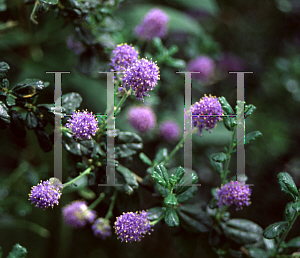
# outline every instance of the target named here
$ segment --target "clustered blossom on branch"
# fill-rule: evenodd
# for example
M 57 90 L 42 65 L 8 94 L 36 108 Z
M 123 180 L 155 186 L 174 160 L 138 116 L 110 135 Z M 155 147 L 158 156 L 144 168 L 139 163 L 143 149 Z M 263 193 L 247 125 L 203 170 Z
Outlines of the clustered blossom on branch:
M 202 135 L 202 130 L 204 129 L 210 132 L 211 134 L 211 129 L 215 128 L 218 121 L 220 121 L 223 114 L 223 111 L 220 103 L 219 102 L 217 97 L 209 95 L 209 97 L 208 98 L 205 94 L 204 97 L 200 99 L 200 101 L 199 102 L 195 102 L 191 107 L 193 126 L 194 128 L 198 127 L 200 135 L 201 137 Z
M 141 23 L 135 28 L 135 32 L 138 37 L 144 39 L 148 41 L 152 40 L 155 37 L 163 38 L 166 36 L 167 32 L 167 27 L 169 19 L 168 15 L 164 12 L 158 8 L 154 8 L 149 11 L 144 17 Z
M 166 120 L 160 124 L 159 131 L 162 138 L 167 141 L 172 142 L 170 141 L 175 141 L 179 138 L 180 134 L 180 129 L 179 125 L 175 122 L 171 120 Z
M 98 129 L 98 121 L 94 116 L 93 114 L 86 111 L 81 112 L 77 111 L 72 113 L 72 117 L 68 120 L 68 124 L 67 122 L 65 127 L 71 129 L 76 139 L 82 139 L 86 138 L 89 139 L 96 134 L 96 133 Z
M 29 195 L 29 200 L 30 200 L 32 204 L 36 204 L 36 207 L 41 208 L 45 210 L 47 208 L 51 206 L 53 208 L 55 204 L 57 205 L 59 204 L 59 200 L 62 194 L 61 192 L 63 188 L 63 186 L 60 181 L 56 178 L 50 178 L 50 180 L 42 181 L 36 186 L 33 186 L 30 194 Z
M 150 235 L 150 231 L 153 231 L 152 226 L 149 221 L 147 212 L 143 210 L 144 211 L 136 212 L 137 213 L 130 212 L 124 213 L 120 216 L 116 218 L 115 224 L 114 229 L 115 227 L 115 232 L 118 236 L 118 240 L 119 239 L 123 242 L 128 242 L 141 241 L 141 237 L 142 239 L 147 233 Z
M 203 82 L 207 82 L 212 76 L 214 73 L 215 68 L 215 64 L 213 60 L 210 57 L 206 56 L 198 56 L 198 57 L 190 61 L 187 65 L 187 67 L 188 71 L 193 72 L 201 72 L 199 73 L 192 73 L 192 78 L 194 78 Z
M 127 116 L 127 118 L 130 124 L 140 133 L 145 133 L 151 130 L 155 127 L 156 123 L 156 117 L 153 111 L 150 107 L 144 106 L 137 106 L 129 109 Z
M 92 230 L 93 230 L 95 236 L 101 238 L 103 240 L 107 239 L 106 238 L 111 236 L 112 232 L 111 233 L 111 228 L 109 220 L 107 220 L 103 218 L 99 218 L 95 220 L 92 226 Z
M 79 228 L 84 227 L 87 223 L 91 223 L 95 220 L 97 216 L 95 211 L 91 210 L 89 210 L 85 201 L 73 201 L 73 202 L 66 206 L 62 209 L 63 217 L 66 224 L 70 226 L 75 228 Z
M 250 201 L 251 189 L 249 186 L 244 183 L 241 183 L 237 181 L 231 181 L 223 186 L 219 189 L 217 189 L 216 194 L 216 198 L 218 202 L 217 205 L 220 207 L 225 205 L 229 205 L 230 206 L 234 204 L 237 208 L 235 209 L 238 210 L 242 209 L 242 206 L 248 206 L 252 203 Z

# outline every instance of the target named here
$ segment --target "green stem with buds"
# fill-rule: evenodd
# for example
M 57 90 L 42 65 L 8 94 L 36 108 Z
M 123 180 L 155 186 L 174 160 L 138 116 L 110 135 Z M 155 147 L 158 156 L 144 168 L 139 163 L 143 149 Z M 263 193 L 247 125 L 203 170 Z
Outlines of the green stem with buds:
M 158 222 L 164 218 L 164 214 L 162 215 L 156 220 L 150 222 L 150 225 L 154 225 L 158 223 Z

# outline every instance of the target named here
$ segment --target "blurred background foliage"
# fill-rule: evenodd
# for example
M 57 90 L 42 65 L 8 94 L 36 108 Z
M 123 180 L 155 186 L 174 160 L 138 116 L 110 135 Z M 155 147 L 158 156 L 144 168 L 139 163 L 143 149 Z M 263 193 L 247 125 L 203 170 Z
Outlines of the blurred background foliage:
M 214 76 L 210 83 L 203 85 L 197 81 L 193 82 L 192 102 L 198 101 L 205 93 L 224 97 L 235 107 L 236 95 L 236 76 L 227 71 L 253 71 L 245 76 L 245 99 L 247 104 L 253 104 L 258 108 L 246 124 L 246 133 L 255 130 L 260 130 L 264 136 L 246 148 L 246 174 L 249 179 L 247 184 L 254 184 L 252 194 L 252 205 L 237 213 L 232 207 L 232 217 L 248 218 L 263 227 L 282 219 L 282 211 L 289 200 L 280 193 L 276 177 L 279 172 L 288 171 L 300 187 L 300 122 L 300 3 L 296 0 L 267 0 L 263 1 L 211 0 L 113 1 L 89 1 L 103 4 L 105 10 L 97 10 L 91 18 L 89 25 L 95 36 L 92 43 L 88 41 L 89 36 L 81 36 L 85 52 L 79 56 L 67 47 L 67 42 L 69 35 L 76 35 L 76 23 L 70 13 L 66 15 L 51 10 L 37 15 L 38 26 L 29 19 L 33 8 L 32 1 L 12 0 L 0 0 L 0 60 L 8 63 L 11 69 L 8 76 L 11 86 L 27 78 L 38 78 L 51 83 L 39 97 L 38 103 L 53 103 L 54 76 L 45 71 L 70 71 L 72 74 L 64 74 L 62 81 L 63 94 L 76 91 L 84 98 L 80 108 L 103 114 L 106 108 L 106 77 L 98 75 L 97 71 L 108 71 L 110 51 L 119 43 L 130 43 L 140 50 L 141 55 L 151 56 L 155 54 L 154 46 L 136 39 L 132 30 L 153 6 L 164 10 L 170 17 L 168 36 L 162 42 L 168 50 L 174 43 L 180 50 L 173 56 L 187 62 L 199 55 L 208 55 L 218 64 Z M 30 257 L 154 257 L 211 257 L 215 255 L 206 244 L 207 235 L 190 233 L 181 228 L 170 229 L 162 222 L 156 226 L 154 232 L 139 243 L 123 244 L 113 235 L 111 239 L 102 241 L 94 237 L 90 229 L 73 230 L 64 225 L 61 216 L 61 208 L 72 200 L 82 198 L 77 192 L 63 195 L 59 207 L 44 211 L 33 207 L 27 199 L 32 185 L 53 176 L 53 151 L 47 153 L 41 152 L 33 132 L 28 130 L 26 139 L 16 139 L 8 129 L 0 131 L 0 163 L 0 201 L 0 243 L 4 254 L 8 253 L 16 242 L 27 248 Z M 230 134 L 221 122 L 211 134 L 205 132 L 203 138 L 193 135 L 193 168 L 198 174 L 202 185 L 191 202 L 205 206 L 211 197 L 210 188 L 220 186 L 220 180 L 210 167 L 208 157 L 211 153 L 222 150 L 224 145 L 229 145 Z M 184 84 L 184 75 L 175 74 L 176 69 L 164 64 L 160 66 L 161 80 L 144 104 L 151 105 L 157 116 L 158 123 L 167 118 L 174 118 L 183 128 Z M 121 210 L 132 208 L 148 209 L 156 202 L 145 189 L 141 188 L 132 196 L 124 196 L 118 205 Z M 171 150 L 177 144 L 160 141 L 157 129 L 142 136 L 144 143 L 143 152 L 152 159 L 158 149 L 165 147 Z M 116 127 L 124 131 L 133 130 L 126 121 L 126 112 L 130 106 L 141 103 L 131 97 L 126 102 L 116 120 Z M 135 154 L 131 170 L 143 177 L 146 173 L 146 167 Z M 183 165 L 183 149 L 169 162 L 169 167 Z M 300 224 L 298 220 L 286 240 L 296 236 Z M 66 180 L 68 172 L 68 165 L 64 151 L 63 172 Z M 236 158 L 232 158 L 230 168 L 233 177 L 236 169 Z M 104 215 L 106 211 L 97 210 L 100 215 Z

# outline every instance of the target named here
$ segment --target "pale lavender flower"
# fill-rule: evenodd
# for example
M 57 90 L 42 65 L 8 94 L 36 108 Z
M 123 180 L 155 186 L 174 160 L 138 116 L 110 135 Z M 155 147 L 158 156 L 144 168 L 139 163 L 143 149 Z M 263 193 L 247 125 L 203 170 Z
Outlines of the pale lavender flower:
M 192 78 L 206 82 L 211 78 L 214 72 L 215 68 L 215 64 L 213 60 L 210 57 L 206 56 L 200 56 L 190 61 L 187 65 L 187 67 L 188 71 L 193 72 L 201 72 L 199 73 L 194 73 L 192 74 Z
M 85 201 L 74 201 L 62 209 L 63 217 L 64 220 L 66 224 L 74 228 L 79 228 L 84 227 L 87 223 L 91 223 L 95 220 L 97 216 L 95 211 L 91 210 L 88 209 L 87 204 Z
M 178 124 L 174 121 L 170 120 L 163 121 L 160 125 L 159 131 L 162 138 L 167 141 L 176 141 L 180 135 L 180 128 Z
M 168 15 L 164 12 L 158 8 L 154 8 L 149 11 L 144 17 L 141 23 L 135 28 L 135 32 L 138 37 L 144 39 L 148 41 L 152 40 L 155 37 L 163 38 L 166 36 L 167 32 L 167 27 L 169 19 Z
M 138 132 L 143 133 L 153 129 L 155 127 L 156 123 L 156 117 L 153 111 L 150 107 L 142 106 L 138 106 L 136 107 L 132 107 L 128 112 L 127 117 L 129 122 Z
M 150 227 L 153 227 L 150 223 L 147 212 L 145 211 L 135 212 L 137 213 L 130 212 L 124 213 L 120 216 L 116 218 L 115 227 L 114 225 L 115 231 L 115 232 L 118 236 L 118 240 L 119 239 L 123 242 L 128 242 L 141 241 L 141 237 L 142 239 L 147 233 L 150 235 L 150 231 L 154 230 Z
M 59 200 L 62 194 L 61 192 L 63 187 L 63 186 L 59 180 L 60 179 L 54 178 L 50 178 L 50 180 L 45 181 L 41 181 L 37 186 L 33 186 L 30 194 L 29 195 L 29 200 L 30 200 L 32 204 L 36 204 L 36 207 L 41 208 L 45 210 L 47 208 L 51 206 L 53 208 L 55 203 L 57 205 L 59 204 Z
M 144 100 L 144 96 L 151 96 L 147 93 L 155 88 L 157 82 L 160 78 L 158 65 L 151 60 L 150 61 L 146 59 L 141 59 L 134 63 L 129 66 L 126 70 L 122 79 L 123 83 L 123 87 L 131 88 L 134 92 L 138 100 Z
M 76 139 L 81 139 L 86 138 L 90 139 L 93 134 L 93 137 L 96 133 L 98 129 L 98 122 L 96 118 L 92 114 L 92 112 L 90 113 L 86 111 L 81 112 L 77 111 L 72 113 L 72 118 L 70 118 L 66 124 L 66 128 L 68 128 L 72 130 L 72 132 Z
M 92 230 L 93 230 L 95 236 L 101 238 L 103 240 L 105 240 L 105 238 L 110 237 L 112 233 L 111 230 L 110 221 L 103 218 L 99 218 L 95 220 L 92 226 Z
M 245 183 L 241 183 L 237 181 L 231 181 L 223 186 L 219 189 L 217 189 L 216 194 L 216 198 L 218 202 L 217 205 L 220 207 L 225 205 L 229 205 L 230 206 L 234 204 L 236 206 L 236 210 L 239 210 L 243 208 L 242 206 L 248 206 L 251 204 L 250 199 L 251 192 L 251 188 L 247 185 Z
M 209 95 L 209 97 L 208 98 L 205 94 L 204 96 L 199 102 L 195 102 L 191 107 L 193 126 L 193 128 L 198 127 L 200 135 L 201 137 L 202 135 L 202 130 L 205 129 L 205 130 L 210 132 L 211 134 L 211 129 L 215 128 L 218 121 L 220 121 L 223 114 L 223 111 L 220 103 L 219 102 L 217 97 Z

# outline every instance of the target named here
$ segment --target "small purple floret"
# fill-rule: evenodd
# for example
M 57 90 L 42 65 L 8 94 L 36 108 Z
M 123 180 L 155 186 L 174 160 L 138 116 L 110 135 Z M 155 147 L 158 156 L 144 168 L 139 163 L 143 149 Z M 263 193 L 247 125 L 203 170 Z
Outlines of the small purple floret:
M 138 106 L 136 107 L 132 107 L 128 112 L 127 117 L 129 122 L 139 133 L 143 133 L 147 132 L 151 130 L 155 127 L 156 123 L 156 117 L 153 111 L 150 107 L 142 106 Z
M 115 224 L 114 229 L 115 227 L 115 232 L 118 236 L 118 240 L 119 239 L 123 242 L 128 242 L 141 241 L 141 237 L 142 239 L 147 233 L 150 235 L 150 231 L 153 231 L 152 227 L 153 227 L 150 223 L 147 212 L 143 210 L 138 213 L 128 212 L 116 218 Z
M 103 240 L 104 240 L 108 237 L 110 237 L 112 233 L 110 224 L 109 220 L 105 220 L 104 218 L 99 218 L 93 223 L 92 228 L 93 231 L 95 236 L 101 238 Z
M 242 206 L 248 206 L 252 203 L 250 201 L 251 189 L 249 186 L 244 183 L 241 183 L 237 181 L 231 181 L 223 186 L 219 189 L 217 189 L 216 194 L 216 198 L 218 202 L 217 205 L 220 207 L 225 205 L 229 205 L 230 206 L 234 204 L 237 207 L 236 210 L 239 210 L 243 208 Z
M 167 141 L 176 141 L 180 135 L 180 129 L 179 125 L 175 122 L 171 120 L 166 120 L 160 124 L 160 129 L 159 127 L 160 134 L 163 139 Z
M 84 227 L 87 223 L 91 223 L 95 220 L 97 216 L 95 211 L 91 210 L 89 210 L 85 201 L 74 201 L 62 209 L 63 217 L 66 224 L 74 228 L 79 228 Z

